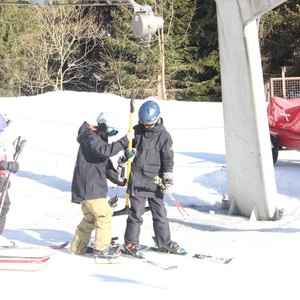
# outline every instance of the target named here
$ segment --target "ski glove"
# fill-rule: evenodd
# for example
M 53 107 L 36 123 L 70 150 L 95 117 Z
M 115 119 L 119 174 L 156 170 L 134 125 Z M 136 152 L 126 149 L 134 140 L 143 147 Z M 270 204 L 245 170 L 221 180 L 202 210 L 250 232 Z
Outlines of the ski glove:
M 123 187 L 126 185 L 127 181 L 127 180 L 125 177 L 123 180 L 119 180 L 117 181 L 117 185 Z
M 136 153 L 136 150 L 137 149 L 133 148 L 130 150 L 127 148 L 124 153 L 127 160 L 133 158 L 134 158 L 134 157 Z
M 162 180 L 162 184 L 163 182 L 164 190 L 163 188 L 164 195 L 168 195 L 167 196 L 171 194 L 173 189 L 173 173 L 171 172 L 165 172 L 167 173 L 163 173 Z
M 6 170 L 10 171 L 14 173 L 17 173 L 19 169 L 19 163 L 14 161 L 7 162 L 5 161 L 1 161 L 0 164 L 0 170 Z

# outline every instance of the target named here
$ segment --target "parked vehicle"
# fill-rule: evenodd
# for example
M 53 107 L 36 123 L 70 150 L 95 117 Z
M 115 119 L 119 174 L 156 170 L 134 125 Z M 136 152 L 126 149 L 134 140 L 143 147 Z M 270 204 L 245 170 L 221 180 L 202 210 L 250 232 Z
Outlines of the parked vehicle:
M 273 97 L 270 101 L 267 108 L 268 118 L 270 133 L 272 147 L 273 163 L 275 164 L 278 158 L 279 151 L 286 150 L 295 150 L 300 151 L 300 98 L 294 99 L 286 99 L 278 97 Z

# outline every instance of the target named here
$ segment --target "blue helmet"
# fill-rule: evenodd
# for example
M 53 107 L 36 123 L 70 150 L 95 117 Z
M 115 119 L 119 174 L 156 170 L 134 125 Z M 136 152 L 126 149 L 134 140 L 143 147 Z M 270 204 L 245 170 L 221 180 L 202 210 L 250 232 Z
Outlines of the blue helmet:
M 147 127 L 151 127 L 153 126 L 159 121 L 160 117 L 160 108 L 158 104 L 155 101 L 149 100 L 142 104 L 142 105 L 139 110 L 138 115 L 139 122 Z
M 7 125 L 7 122 L 4 116 L 0 114 L 0 132 L 4 131 Z

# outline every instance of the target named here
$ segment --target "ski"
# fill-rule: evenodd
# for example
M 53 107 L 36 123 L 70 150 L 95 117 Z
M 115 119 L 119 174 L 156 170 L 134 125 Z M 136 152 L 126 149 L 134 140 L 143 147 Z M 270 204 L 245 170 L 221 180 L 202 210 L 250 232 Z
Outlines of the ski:
M 206 260 L 218 263 L 224 264 L 228 264 L 233 258 L 229 258 L 219 257 L 209 255 L 201 254 L 193 254 L 192 257 L 194 258 Z
M 104 258 L 100 258 L 94 255 L 95 259 L 95 263 L 98 264 L 119 264 L 121 263 L 120 258 L 108 259 Z
M 198 259 L 205 260 L 217 263 L 226 264 L 228 264 L 233 258 L 218 257 L 210 255 L 194 253 L 192 254 L 189 253 L 181 254 L 174 253 L 161 251 L 160 249 L 155 246 L 150 246 L 142 245 L 141 247 L 143 251 L 147 252 L 148 251 L 153 251 L 158 252 L 164 254 L 169 254 L 178 255 L 184 257 L 189 257 Z
M 140 262 L 145 263 L 158 268 L 165 270 L 172 270 L 177 268 L 177 266 L 175 265 L 171 265 L 167 266 L 163 265 L 160 263 L 156 261 L 150 259 L 144 258 L 138 258 L 131 255 L 126 254 L 123 252 L 122 251 L 121 257 L 129 258 Z
M 44 249 L 31 249 L 9 248 L 0 248 L 0 270 L 21 271 L 36 271 L 41 269 L 45 267 L 53 254 L 55 254 L 54 250 Z
M 113 259 L 108 259 L 100 258 L 96 256 L 92 253 L 92 247 L 88 247 L 87 250 L 86 255 L 92 255 L 95 259 L 95 263 L 98 264 L 118 264 L 122 263 L 122 258 L 128 258 L 139 261 L 140 262 L 146 263 L 161 269 L 166 270 L 176 269 L 178 267 L 174 265 L 167 266 L 163 265 L 160 263 L 156 261 L 150 259 L 144 258 L 138 258 L 131 255 L 128 255 L 123 252 L 124 245 L 119 245 L 121 253 L 120 257 Z
M 30 263 L 26 264 L 22 263 L 1 263 L 0 266 L 0 271 L 9 271 L 28 272 L 34 272 L 42 269 L 46 267 L 47 266 L 47 262 L 43 263 L 37 263 L 39 264 L 34 263 Z
M 42 257 L 25 257 L 21 256 L 19 257 L 0 255 L 0 264 L 5 263 L 28 263 L 41 264 L 46 262 L 50 259 L 51 255 L 47 255 Z
M 14 245 L 10 246 L 0 246 L 0 250 L 3 249 L 50 249 L 57 250 L 66 248 L 69 245 L 69 241 L 58 244 L 46 245 L 39 245 L 26 243 L 22 243 L 14 242 Z
M 67 241 L 60 244 L 46 245 L 45 246 L 43 245 L 33 245 L 32 248 L 48 248 L 56 250 L 62 249 L 66 248 L 69 244 L 69 241 Z
M 51 256 L 56 253 L 51 249 L 40 249 L 36 248 L 34 249 L 14 248 L 0 248 L 0 261 L 5 259 L 10 260 L 20 260 L 24 259 L 24 262 L 29 262 L 29 263 L 41 260 L 45 259 Z
M 151 259 L 149 259 L 145 257 L 141 258 L 135 257 L 129 254 L 126 254 L 124 251 L 125 245 L 122 245 L 120 249 L 121 249 L 121 256 L 127 258 L 133 259 L 137 261 L 145 263 L 153 266 L 164 270 L 170 270 L 175 269 L 178 267 L 175 265 L 171 265 L 167 266 L 163 265 L 159 262 Z

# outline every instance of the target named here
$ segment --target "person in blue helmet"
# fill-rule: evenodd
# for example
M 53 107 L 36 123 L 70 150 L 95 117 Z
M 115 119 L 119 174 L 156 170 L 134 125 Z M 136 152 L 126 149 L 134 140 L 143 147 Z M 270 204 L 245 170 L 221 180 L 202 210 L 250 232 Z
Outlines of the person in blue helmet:
M 9 160 L 11 155 L 11 150 L 12 146 L 5 140 L 4 136 L 4 132 L 10 122 L 6 115 L 0 114 L 0 197 L 1 195 L 0 202 L 0 209 L 1 207 L 0 216 L 0 248 L 3 247 L 13 246 L 14 244 L 2 235 L 5 228 L 6 221 L 6 217 L 8 213 L 11 204 L 8 191 L 5 191 L 7 180 L 7 172 L 11 172 L 15 173 L 19 171 L 19 166 L 18 162 L 12 161 Z M 10 183 L 8 183 L 8 188 L 10 187 Z M 2 197 L 4 191 L 5 193 L 4 197 Z
M 172 193 L 173 179 L 174 153 L 172 148 L 173 144 L 172 137 L 165 127 L 161 115 L 159 106 L 155 100 L 157 99 L 153 97 L 147 99 L 141 106 L 138 113 L 138 124 L 134 126 L 134 138 L 132 142 L 133 151 L 125 150 L 125 159 L 132 157 L 131 171 L 127 188 L 127 192 L 130 198 L 130 208 L 127 219 L 124 237 L 124 253 L 140 258 L 144 257 L 139 242 L 140 231 L 143 220 L 142 216 L 145 212 L 145 205 L 147 200 L 151 211 L 153 221 L 154 237 L 159 250 L 166 252 L 170 252 L 180 254 L 186 254 L 185 249 L 181 248 L 176 242 L 171 240 L 170 228 L 164 201 L 164 195 L 168 195 Z M 157 184 L 156 179 L 159 175 L 164 188 Z

